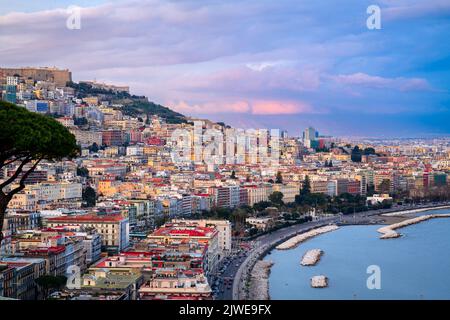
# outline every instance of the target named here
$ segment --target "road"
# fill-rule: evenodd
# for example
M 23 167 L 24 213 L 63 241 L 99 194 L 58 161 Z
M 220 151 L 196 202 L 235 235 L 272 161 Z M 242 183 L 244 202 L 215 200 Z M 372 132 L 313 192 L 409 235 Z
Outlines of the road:
M 243 249 L 235 248 L 229 258 L 218 268 L 222 271 L 217 273 L 217 286 L 215 290 L 214 298 L 218 300 L 230 300 L 237 299 L 237 288 L 240 284 L 236 282 L 245 278 L 245 273 L 250 271 L 249 266 L 260 257 L 263 249 L 269 247 L 274 243 L 290 237 L 298 233 L 304 232 L 312 228 L 328 224 L 341 223 L 361 224 L 362 223 L 377 223 L 370 217 L 385 213 L 407 210 L 426 208 L 430 207 L 430 203 L 423 205 L 411 205 L 395 206 L 390 209 L 384 209 L 367 211 L 344 216 L 340 215 L 336 215 L 305 223 L 294 225 L 274 231 L 271 233 L 262 235 L 251 241 L 247 242 L 249 249 Z M 450 203 L 447 202 L 433 205 L 449 205 Z

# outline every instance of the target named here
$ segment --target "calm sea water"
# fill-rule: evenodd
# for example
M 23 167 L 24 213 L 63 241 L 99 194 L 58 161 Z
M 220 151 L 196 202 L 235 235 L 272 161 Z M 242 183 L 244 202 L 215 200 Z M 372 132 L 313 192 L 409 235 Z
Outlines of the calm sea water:
M 345 226 L 335 231 L 318 236 L 303 243 L 294 249 L 282 251 L 274 249 L 265 259 L 274 261 L 269 280 L 270 299 L 435 299 L 450 299 L 450 218 L 436 218 L 397 230 L 404 236 L 396 239 L 381 240 L 377 231 L 380 225 L 362 226 Z M 300 261 L 305 251 L 315 248 L 323 249 L 324 253 L 316 266 L 309 267 L 301 266 Z M 381 270 L 381 289 L 368 289 L 366 284 L 368 276 L 367 267 L 371 265 L 378 265 Z M 320 289 L 310 287 L 310 277 L 322 274 L 329 278 L 329 287 Z M 429 211 L 421 214 L 440 213 L 449 213 L 450 209 Z

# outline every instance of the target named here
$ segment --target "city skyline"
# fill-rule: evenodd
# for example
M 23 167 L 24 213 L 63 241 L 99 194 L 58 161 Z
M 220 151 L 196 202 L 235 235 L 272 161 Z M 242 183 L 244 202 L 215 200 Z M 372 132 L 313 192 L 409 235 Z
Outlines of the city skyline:
M 16 67 L 28 65 L 67 68 L 73 71 L 75 81 L 95 79 L 120 85 L 129 85 L 133 93 L 147 95 L 149 99 L 189 116 L 196 116 L 224 122 L 235 127 L 274 128 L 287 129 L 291 135 L 297 135 L 307 126 L 314 126 L 325 134 L 341 136 L 392 137 L 421 137 L 442 136 L 450 134 L 449 78 L 448 39 L 450 5 L 444 1 L 434 0 L 425 4 L 419 1 L 347 1 L 343 4 L 290 1 L 279 3 L 256 1 L 239 2 L 239 6 L 215 1 L 199 2 L 190 1 L 178 2 L 154 0 L 137 2 L 126 1 L 36 1 L 31 5 L 22 1 L 0 5 L 0 40 L 8 45 L 0 50 L 0 59 L 3 67 Z M 381 30 L 369 30 L 366 25 L 368 7 L 371 3 L 381 7 Z M 81 5 L 81 30 L 71 30 L 66 27 L 69 5 Z

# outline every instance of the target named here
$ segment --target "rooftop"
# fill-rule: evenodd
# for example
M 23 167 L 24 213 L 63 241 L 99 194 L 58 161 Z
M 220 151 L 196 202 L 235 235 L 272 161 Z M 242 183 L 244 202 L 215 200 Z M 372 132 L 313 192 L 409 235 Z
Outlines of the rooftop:
M 119 222 L 125 219 L 122 215 L 118 214 L 98 215 L 92 214 L 88 214 L 86 215 L 78 215 L 64 216 L 48 218 L 49 223 L 50 222 Z

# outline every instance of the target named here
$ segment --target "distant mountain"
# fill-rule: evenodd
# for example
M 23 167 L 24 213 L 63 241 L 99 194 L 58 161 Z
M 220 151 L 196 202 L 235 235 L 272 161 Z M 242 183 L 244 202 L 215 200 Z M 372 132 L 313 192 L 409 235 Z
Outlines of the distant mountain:
M 166 107 L 155 103 L 148 100 L 148 98 L 144 96 L 140 96 L 132 95 L 125 91 L 120 92 L 98 88 L 93 88 L 90 84 L 84 83 L 67 82 L 67 86 L 75 89 L 75 96 L 81 99 L 90 96 L 97 96 L 105 100 L 111 101 L 112 104 L 123 104 L 122 112 L 126 115 L 135 116 L 139 116 L 144 114 L 148 116 L 157 115 L 164 119 L 169 123 L 186 123 L 187 121 L 185 116 Z

